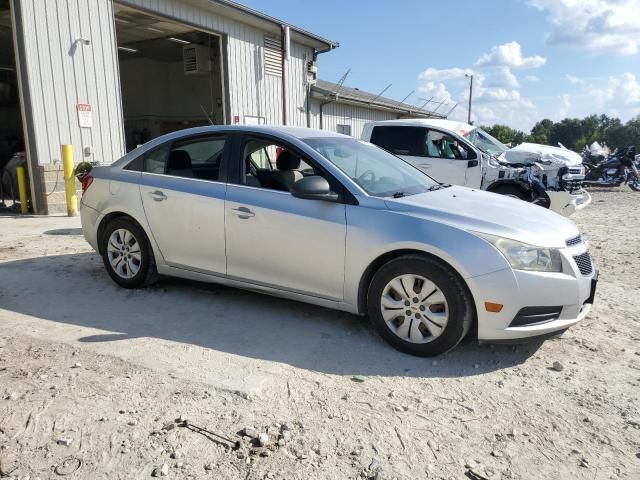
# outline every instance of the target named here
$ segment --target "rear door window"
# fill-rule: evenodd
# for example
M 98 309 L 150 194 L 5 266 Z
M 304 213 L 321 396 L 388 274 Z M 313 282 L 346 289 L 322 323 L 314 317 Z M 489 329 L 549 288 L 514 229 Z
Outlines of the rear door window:
M 425 152 L 427 129 L 422 127 L 408 126 L 377 126 L 373 128 L 370 142 L 396 155 L 413 156 L 422 157 L 427 156 L 426 150 Z

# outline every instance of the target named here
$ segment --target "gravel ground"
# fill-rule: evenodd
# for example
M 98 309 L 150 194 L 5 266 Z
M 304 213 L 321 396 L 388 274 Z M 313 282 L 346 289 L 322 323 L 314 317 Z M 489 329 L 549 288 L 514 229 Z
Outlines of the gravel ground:
M 601 272 L 597 302 L 589 317 L 557 339 L 523 347 L 481 346 L 470 340 L 439 359 L 418 359 L 395 352 L 377 337 L 364 319 L 328 310 L 214 286 L 171 280 L 145 291 L 131 292 L 116 288 L 79 234 L 79 220 L 60 217 L 0 217 L 0 478 L 148 478 L 154 475 L 170 478 L 269 479 L 563 478 L 594 479 L 640 479 L 640 260 L 637 254 L 640 195 L 623 188 L 593 192 L 593 205 L 572 217 L 590 238 L 592 253 Z

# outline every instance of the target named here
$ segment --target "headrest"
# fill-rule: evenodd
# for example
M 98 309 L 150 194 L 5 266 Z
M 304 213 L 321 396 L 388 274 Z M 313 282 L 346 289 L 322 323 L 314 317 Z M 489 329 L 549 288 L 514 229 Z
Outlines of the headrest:
M 301 159 L 297 156 L 288 150 L 283 150 L 278 156 L 276 161 L 276 165 L 278 170 L 283 171 L 294 170 L 299 168 L 301 163 Z
M 191 168 L 191 158 L 188 152 L 183 150 L 174 150 L 170 152 L 167 168 L 168 171 L 175 170 L 183 170 Z

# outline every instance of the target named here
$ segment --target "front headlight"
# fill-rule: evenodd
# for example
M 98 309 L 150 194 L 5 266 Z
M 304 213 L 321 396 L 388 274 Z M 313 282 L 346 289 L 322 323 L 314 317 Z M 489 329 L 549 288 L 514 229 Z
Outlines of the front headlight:
M 481 233 L 473 232 L 478 236 L 490 243 L 507 259 L 513 269 L 529 271 L 556 272 L 562 272 L 562 261 L 559 249 L 542 247 L 537 247 L 509 239 Z

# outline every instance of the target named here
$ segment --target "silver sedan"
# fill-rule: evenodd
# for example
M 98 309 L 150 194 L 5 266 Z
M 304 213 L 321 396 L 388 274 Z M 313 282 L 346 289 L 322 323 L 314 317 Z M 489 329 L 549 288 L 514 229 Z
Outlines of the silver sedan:
M 597 274 L 580 233 L 571 221 L 545 209 L 496 194 L 441 184 L 393 155 L 366 142 L 341 135 L 309 129 L 237 126 L 189 129 L 160 137 L 134 150 L 109 166 L 94 168 L 83 180 L 81 215 L 85 238 L 102 257 L 109 276 L 124 288 L 141 288 L 152 284 L 160 274 L 230 285 L 368 316 L 381 336 L 397 349 L 414 355 L 431 356 L 451 350 L 472 328 L 480 341 L 506 341 L 543 337 L 561 332 L 585 317 L 593 304 Z

